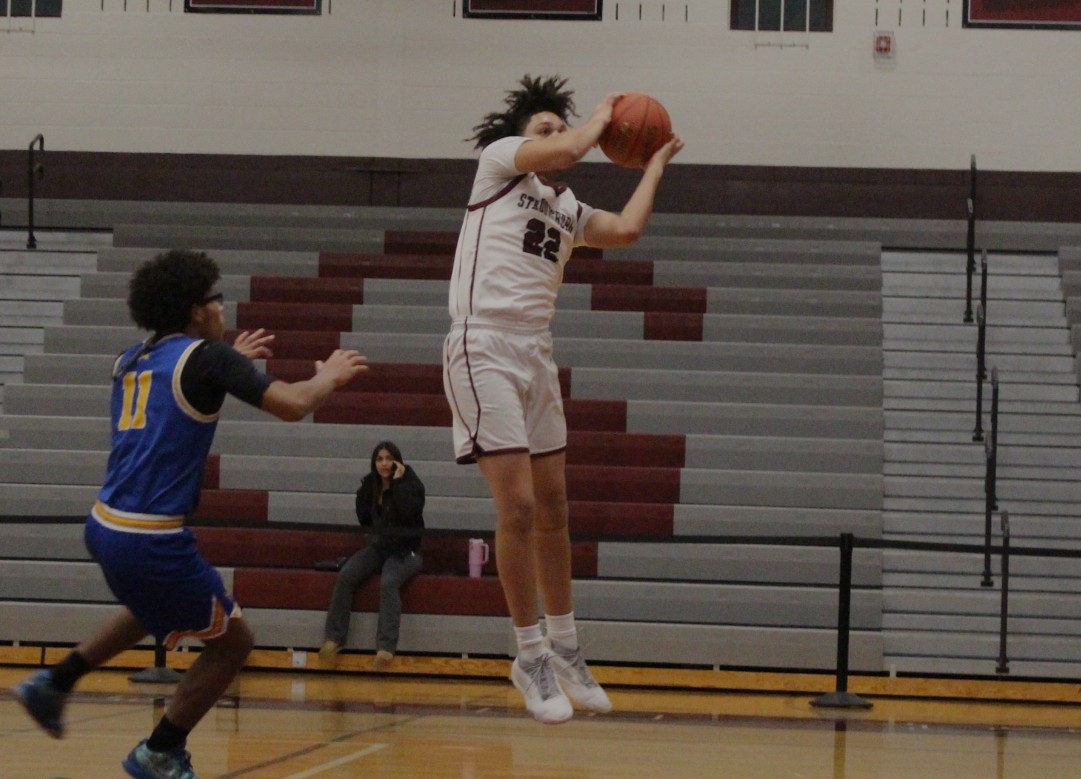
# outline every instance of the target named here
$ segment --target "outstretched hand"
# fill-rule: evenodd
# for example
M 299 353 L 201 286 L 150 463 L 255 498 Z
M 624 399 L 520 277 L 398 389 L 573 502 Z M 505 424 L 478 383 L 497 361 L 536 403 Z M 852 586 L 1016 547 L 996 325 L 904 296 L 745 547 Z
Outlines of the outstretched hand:
M 274 340 L 275 336 L 266 332 L 262 327 L 253 332 L 245 331 L 238 334 L 234 342 L 234 348 L 248 359 L 264 359 L 272 357 L 273 353 L 269 345 Z
M 586 123 L 596 119 L 602 121 L 602 127 L 606 127 L 610 123 L 612 115 L 613 108 L 616 102 L 625 94 L 621 92 L 614 92 L 607 95 L 602 100 L 592 111 Z
M 335 387 L 340 387 L 347 383 L 361 373 L 368 370 L 367 359 L 354 350 L 345 350 L 337 349 L 324 361 L 316 361 L 315 365 L 317 373 L 325 374 L 332 378 Z
M 672 138 L 655 152 L 643 168 L 647 167 L 656 160 L 663 166 L 667 165 L 671 158 L 678 154 L 684 147 L 684 140 L 677 134 L 673 134 Z

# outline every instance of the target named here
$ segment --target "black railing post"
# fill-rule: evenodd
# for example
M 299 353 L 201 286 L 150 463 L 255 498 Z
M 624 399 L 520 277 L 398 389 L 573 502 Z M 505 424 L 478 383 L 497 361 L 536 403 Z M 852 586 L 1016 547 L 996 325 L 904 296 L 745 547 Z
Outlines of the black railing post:
M 164 646 L 159 639 L 155 639 L 154 656 L 154 666 L 135 673 L 129 676 L 129 681 L 145 683 L 178 683 L 182 677 L 180 672 L 166 667 L 166 655 Z
M 988 267 L 988 254 L 985 248 L 981 253 L 981 280 L 980 303 L 984 311 L 985 319 L 987 315 Z
M 992 507 L 996 510 L 999 508 L 997 498 L 997 443 L 998 421 L 999 391 L 999 385 L 997 367 L 993 366 L 991 370 L 991 383 L 992 393 L 990 417 L 990 436 L 989 440 L 990 448 L 990 478 L 989 487 Z
M 989 440 L 985 443 L 986 465 L 984 490 L 985 496 L 984 566 L 981 586 L 988 587 L 994 586 L 991 569 L 991 547 L 992 517 L 994 501 L 991 484 L 992 480 L 994 454 L 992 450 L 991 444 Z
M 838 618 L 835 692 L 816 697 L 810 702 L 812 706 L 821 707 L 852 708 L 872 708 L 871 702 L 847 691 L 849 658 L 852 572 L 855 540 L 853 533 L 841 533 L 840 538 L 840 569 L 838 595 Z
M 1009 589 L 1010 530 L 1008 512 L 1004 510 L 1001 514 L 1002 530 L 1002 577 L 1000 616 L 999 656 L 996 671 L 1001 674 L 1009 673 L 1007 650 L 1008 595 Z
M 967 202 L 967 241 L 966 284 L 965 307 L 963 322 L 968 323 L 973 322 L 972 295 L 972 278 L 976 268 L 975 257 L 975 232 L 974 209 L 974 200 L 970 197 Z
M 967 254 L 966 277 L 966 305 L 964 317 L 964 322 L 969 323 L 973 321 L 972 300 L 972 276 L 975 271 L 976 215 L 976 189 L 977 171 L 975 154 L 970 156 L 970 188 L 967 200 L 967 229 L 966 242 Z
M 34 232 L 34 188 L 35 174 L 38 180 L 44 178 L 44 163 L 35 163 L 34 148 L 36 144 L 40 151 L 44 152 L 44 136 L 40 133 L 29 143 L 28 154 L 28 232 L 27 249 L 37 249 L 37 244 Z
M 983 441 L 982 409 L 983 393 L 983 380 L 986 374 L 984 363 L 985 331 L 983 306 L 977 306 L 977 318 L 979 322 L 978 330 L 976 358 L 977 362 L 976 377 L 976 419 L 972 441 Z

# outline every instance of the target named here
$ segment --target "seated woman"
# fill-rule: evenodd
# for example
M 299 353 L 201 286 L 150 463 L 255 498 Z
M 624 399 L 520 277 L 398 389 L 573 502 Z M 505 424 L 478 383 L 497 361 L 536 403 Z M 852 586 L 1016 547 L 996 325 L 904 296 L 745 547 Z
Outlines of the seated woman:
M 369 544 L 351 556 L 342 567 L 335 584 L 325 623 L 325 641 L 319 652 L 321 661 L 330 663 L 346 642 L 354 593 L 373 574 L 380 573 L 380 598 L 374 670 L 383 671 L 389 667 L 397 647 L 401 614 L 401 588 L 421 570 L 420 533 L 424 526 L 423 514 L 425 491 L 423 484 L 413 469 L 404 463 L 400 450 L 392 441 L 382 441 L 375 446 L 371 456 L 370 472 L 366 474 L 356 494 L 356 515 L 362 527 L 371 528 Z

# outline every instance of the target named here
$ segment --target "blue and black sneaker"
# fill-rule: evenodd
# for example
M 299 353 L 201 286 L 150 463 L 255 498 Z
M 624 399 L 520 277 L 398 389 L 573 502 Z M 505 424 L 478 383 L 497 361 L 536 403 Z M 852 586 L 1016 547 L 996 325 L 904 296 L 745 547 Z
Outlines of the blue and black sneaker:
M 146 739 L 137 745 L 122 762 L 122 766 L 128 774 L 136 779 L 197 779 L 192 767 L 190 753 L 182 747 L 169 752 L 157 752 L 149 749 Z
M 69 694 L 56 688 L 53 684 L 52 678 L 48 670 L 41 670 L 12 689 L 15 697 L 24 707 L 30 716 L 50 735 L 55 738 L 62 738 L 64 734 L 63 711 Z

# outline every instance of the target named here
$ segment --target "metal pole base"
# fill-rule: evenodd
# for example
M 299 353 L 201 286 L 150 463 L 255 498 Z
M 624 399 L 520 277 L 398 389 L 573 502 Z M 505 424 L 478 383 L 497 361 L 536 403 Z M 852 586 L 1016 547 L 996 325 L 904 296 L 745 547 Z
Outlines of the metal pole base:
M 871 702 L 853 693 L 839 691 L 819 696 L 811 700 L 810 704 L 815 707 L 832 708 L 851 708 L 870 709 L 874 706 Z
M 151 667 L 130 675 L 129 680 L 133 682 L 144 683 L 178 683 L 182 678 L 181 672 L 165 667 Z

